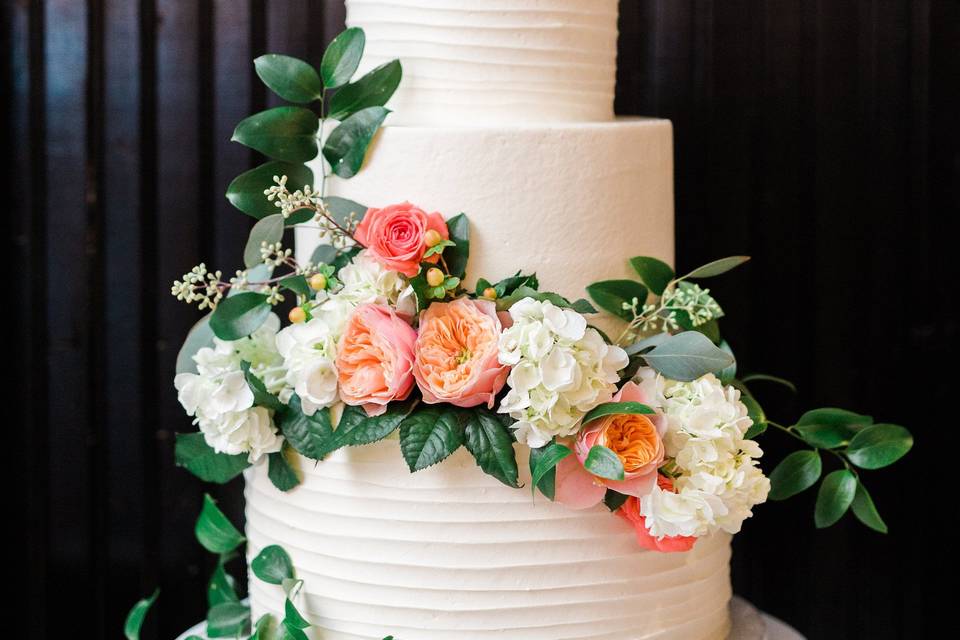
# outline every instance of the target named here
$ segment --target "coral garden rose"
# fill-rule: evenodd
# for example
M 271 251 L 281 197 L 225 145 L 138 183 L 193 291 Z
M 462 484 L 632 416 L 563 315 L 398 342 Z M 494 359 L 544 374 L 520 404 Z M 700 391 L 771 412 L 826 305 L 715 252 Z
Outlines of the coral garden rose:
M 365 304 L 357 307 L 348 320 L 339 344 L 336 360 L 341 399 L 348 405 L 362 406 L 369 416 L 385 413 L 389 401 L 407 399 L 414 385 L 413 370 L 413 348 L 417 336 L 413 328 L 390 308 L 382 305 Z
M 651 534 L 646 522 L 646 517 L 640 513 L 640 499 L 630 496 L 616 513 L 630 524 L 634 529 L 639 546 L 655 551 L 666 552 L 679 552 L 690 551 L 697 539 L 693 536 L 668 536 L 656 537 Z M 673 491 L 672 481 L 664 476 L 657 476 L 658 486 L 667 491 Z
M 608 488 L 626 495 L 640 497 L 650 492 L 656 482 L 658 468 L 663 461 L 665 453 L 663 439 L 667 424 L 665 417 L 658 414 L 611 414 L 591 421 L 581 429 L 574 443 L 574 455 L 568 456 L 557 465 L 555 500 L 573 508 L 587 508 L 600 502 Z M 624 480 L 612 480 L 593 475 L 583 466 L 590 451 L 595 444 L 605 446 L 617 455 L 624 468 Z M 628 382 L 613 398 L 613 402 L 637 402 L 649 404 L 650 399 L 641 387 L 633 382 Z
M 427 248 L 424 237 L 428 230 L 434 230 L 444 239 L 449 239 L 447 225 L 439 213 L 427 213 L 418 207 L 408 202 L 380 208 L 369 208 L 354 234 L 357 240 L 368 249 L 369 255 L 390 270 L 398 272 L 408 277 L 412 277 L 416 275 Z M 436 262 L 440 257 L 436 254 L 425 261 Z
M 498 361 L 498 342 L 502 326 L 493 302 L 488 300 L 475 300 L 460 298 L 449 303 L 435 302 L 422 312 L 415 352 L 414 375 L 426 403 L 447 403 L 462 407 L 469 407 L 486 404 L 489 409 L 493 407 L 496 394 L 503 388 L 510 368 Z

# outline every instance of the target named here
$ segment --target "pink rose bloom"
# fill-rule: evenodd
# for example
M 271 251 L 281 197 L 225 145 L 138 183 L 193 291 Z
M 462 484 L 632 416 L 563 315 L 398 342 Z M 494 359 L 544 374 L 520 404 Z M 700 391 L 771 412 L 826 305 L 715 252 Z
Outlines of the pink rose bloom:
M 640 497 L 647 494 L 652 490 L 657 477 L 657 470 L 663 461 L 665 453 L 662 438 L 667 425 L 663 415 L 611 414 L 594 420 L 584 426 L 577 436 L 573 447 L 575 455 L 567 456 L 556 466 L 556 481 L 555 500 L 573 508 L 588 508 L 600 502 L 608 488 L 626 495 Z M 624 468 L 624 479 L 617 481 L 593 475 L 583 465 L 591 448 L 596 445 L 606 446 L 618 456 Z M 651 400 L 637 384 L 628 381 L 613 398 L 613 402 L 639 402 L 649 405 Z
M 450 239 L 447 226 L 441 215 L 435 212 L 429 214 L 409 202 L 391 205 L 381 209 L 369 208 L 354 234 L 358 242 L 367 247 L 369 254 L 389 270 L 398 272 L 411 278 L 417 274 L 427 248 L 423 237 L 429 229 L 437 231 L 443 239 Z M 427 262 L 436 263 L 440 256 L 436 254 L 426 259 Z
M 646 518 L 640 514 L 640 502 L 638 498 L 630 496 L 616 513 L 625 520 L 634 528 L 637 541 L 640 546 L 654 551 L 667 552 L 682 552 L 689 551 L 698 538 L 690 536 L 666 536 L 658 538 L 651 535 L 646 524 Z M 673 491 L 672 480 L 663 476 L 658 476 L 658 483 L 663 489 Z
M 407 399 L 414 385 L 413 369 L 413 348 L 417 336 L 413 328 L 388 307 L 374 304 L 365 304 L 357 307 L 350 316 L 340 341 L 336 361 L 341 398 L 347 405 L 362 406 L 369 416 L 379 415 L 385 412 L 389 401 Z
M 447 403 L 462 407 L 469 407 L 486 404 L 489 409 L 493 407 L 496 394 L 503 388 L 510 368 L 498 362 L 498 341 L 502 326 L 497 314 L 495 303 L 489 300 L 472 300 L 468 298 L 460 298 L 448 303 L 435 302 L 421 313 L 413 373 L 426 403 Z

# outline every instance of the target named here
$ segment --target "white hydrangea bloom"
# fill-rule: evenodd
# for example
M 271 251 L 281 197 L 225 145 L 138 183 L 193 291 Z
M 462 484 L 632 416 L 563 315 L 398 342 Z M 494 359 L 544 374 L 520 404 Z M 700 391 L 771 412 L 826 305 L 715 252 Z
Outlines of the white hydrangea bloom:
M 499 410 L 514 417 L 517 440 L 532 447 L 541 447 L 555 436 L 575 433 L 583 416 L 592 408 L 612 398 L 619 371 L 627 365 L 628 357 L 618 346 L 607 345 L 597 330 L 588 327 L 583 316 L 571 310 L 558 307 L 550 302 L 526 298 L 514 304 L 509 311 L 514 323 L 501 334 L 499 341 L 499 361 L 512 367 L 506 383 L 511 388 L 502 401 Z
M 407 286 L 400 274 L 386 269 L 377 261 L 368 255 L 366 251 L 360 251 L 351 262 L 340 269 L 337 276 L 343 286 L 335 295 L 339 298 L 355 305 L 370 303 L 395 305 Z
M 337 371 L 334 363 L 336 356 L 336 347 L 339 336 L 330 325 L 327 318 L 322 314 L 317 314 L 308 322 L 289 325 L 278 333 L 276 339 L 277 348 L 282 358 L 286 372 L 285 380 L 286 385 L 280 394 L 280 400 L 287 403 L 294 392 L 300 397 L 303 412 L 307 415 L 313 415 L 318 409 L 329 406 L 337 400 Z M 335 302 L 329 299 L 324 305 Z
M 260 406 L 238 411 L 233 411 L 221 414 L 213 419 L 200 418 L 198 423 L 207 443 L 217 452 L 234 455 L 248 452 L 248 461 L 254 464 L 261 456 L 281 450 L 283 438 L 279 436 L 271 418 L 270 411 Z
M 735 387 L 723 385 L 715 375 L 709 374 L 690 382 L 681 382 L 665 379 L 650 368 L 642 368 L 634 378 L 652 400 L 652 404 L 666 416 L 668 425 L 664 439 L 667 457 L 673 459 L 670 469 L 676 493 L 657 489 L 640 503 L 652 535 L 699 535 L 718 528 L 733 533 L 738 532 L 744 519 L 752 515 L 752 507 L 765 501 L 770 483 L 754 461 L 763 454 L 756 442 L 743 438 L 752 423 L 746 407 L 740 400 L 740 392 Z M 690 517 L 683 520 L 681 513 Z

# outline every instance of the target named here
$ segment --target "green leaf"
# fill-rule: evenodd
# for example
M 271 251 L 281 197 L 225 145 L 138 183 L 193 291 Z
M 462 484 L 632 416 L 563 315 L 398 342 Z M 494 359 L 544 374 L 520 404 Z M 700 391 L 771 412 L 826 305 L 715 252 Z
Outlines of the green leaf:
M 465 445 L 483 471 L 510 487 L 518 487 L 518 471 L 512 437 L 507 429 L 497 417 L 484 408 L 466 409 L 465 434 Z
M 157 588 L 149 598 L 139 600 L 130 610 L 125 620 L 124 631 L 125 637 L 129 640 L 139 640 L 139 636 L 143 623 L 148 612 L 156 600 L 159 594 L 159 590 Z
M 305 275 L 292 275 L 281 279 L 278 283 L 280 286 L 301 296 L 310 297 L 315 293 L 311 289 Z
M 819 490 L 815 507 L 815 523 L 818 528 L 826 528 L 837 522 L 849 508 L 854 499 L 857 488 L 857 479 L 848 469 L 833 471 L 825 477 Z
M 715 318 L 696 326 L 690 323 L 688 327 L 680 323 L 685 329 L 697 331 L 703 334 L 715 344 L 720 346 L 721 340 L 719 325 L 718 320 Z M 690 318 L 688 314 L 682 310 L 678 310 L 675 317 L 679 320 L 681 315 L 686 318 Z M 732 355 L 732 350 L 726 349 L 724 350 Z
M 365 216 L 368 207 L 349 199 L 336 196 L 327 196 L 323 198 L 324 206 L 337 223 L 344 226 L 352 222 L 359 223 Z
M 283 580 L 294 578 L 294 570 L 292 562 L 286 551 L 278 545 L 271 545 L 263 548 L 251 562 L 251 569 L 256 577 L 265 582 L 276 585 L 282 584 Z
M 630 259 L 631 265 L 640 277 L 641 282 L 653 293 L 658 296 L 661 296 L 669 283 L 674 277 L 674 272 L 672 268 L 664 262 L 652 257 L 639 256 Z
M 800 450 L 792 453 L 782 460 L 769 476 L 771 486 L 768 497 L 772 500 L 784 500 L 805 490 L 815 484 L 822 472 L 822 463 L 819 453 L 814 450 Z
M 684 279 L 696 279 L 713 277 L 725 273 L 749 260 L 750 256 L 732 256 L 713 261 L 695 269 L 686 275 Z
M 797 387 L 790 381 L 781 377 L 765 374 L 756 373 L 743 376 L 742 381 L 746 383 L 754 381 L 763 381 L 778 384 L 786 387 L 794 393 L 797 393 Z
M 833 425 L 838 426 L 861 427 L 867 426 L 873 423 L 873 418 L 870 416 L 859 414 L 843 409 L 827 407 L 815 409 L 805 412 L 797 422 L 797 426 L 810 425 Z
M 197 373 L 196 364 L 192 357 L 203 347 L 212 347 L 214 335 L 209 326 L 210 313 L 197 321 L 190 330 L 178 353 L 176 363 L 176 373 Z
M 336 442 L 336 449 L 345 446 L 356 446 L 368 444 L 384 439 L 399 427 L 401 423 L 411 411 L 416 402 L 413 398 L 409 400 L 389 403 L 384 413 L 378 416 L 368 416 L 362 407 L 346 407 L 334 435 Z
M 668 340 L 672 337 L 670 333 L 664 332 L 643 339 L 624 348 L 625 352 L 630 356 L 636 355 L 646 350 L 651 349 Z
M 592 283 L 586 287 L 587 292 L 591 299 L 601 308 L 612 314 L 629 321 L 633 319 L 634 315 L 631 309 L 624 309 L 623 304 L 631 305 L 635 297 L 638 302 L 638 309 L 645 303 L 648 293 L 647 288 L 634 280 L 609 280 Z
M 747 408 L 752 424 L 744 435 L 744 439 L 754 439 L 766 431 L 768 426 L 764 410 L 754 397 L 741 389 L 741 401 Z
M 465 277 L 466 268 L 469 256 L 470 246 L 469 220 L 465 214 L 461 213 L 446 221 L 450 239 L 456 245 L 444 251 L 444 259 L 448 267 L 450 274 L 461 279 Z
M 294 628 L 302 630 L 310 627 L 311 625 L 299 612 L 290 598 L 287 598 L 285 604 L 285 612 L 284 625 L 290 626 Z
M 270 315 L 272 307 L 267 301 L 268 295 L 247 291 L 221 300 L 210 316 L 210 326 L 214 334 L 220 339 L 229 341 L 238 340 L 251 334 L 263 324 Z
M 231 139 L 264 154 L 272 159 L 298 163 L 311 161 L 317 156 L 318 148 L 317 137 L 319 120 L 313 112 L 302 107 L 280 106 L 247 117 L 236 126 Z
M 416 471 L 426 468 L 443 460 L 455 451 L 464 442 L 464 429 L 453 410 L 441 405 L 422 406 L 407 416 L 400 424 L 400 444 L 402 453 L 411 471 Z
M 566 446 L 552 442 L 543 447 L 530 449 L 530 466 L 532 479 L 531 492 L 536 488 L 540 489 L 541 493 L 553 501 L 555 494 L 555 467 L 563 459 L 572 454 L 572 450 Z
M 858 480 L 855 494 L 851 507 L 854 514 L 859 521 L 868 527 L 880 533 L 888 533 L 887 526 L 879 514 L 873 501 L 865 486 Z
M 854 436 L 847 447 L 846 452 L 848 459 L 855 465 L 864 469 L 879 469 L 894 463 L 905 455 L 913 447 L 913 438 L 910 432 L 902 426 L 891 424 L 876 424 L 865 428 Z
M 282 240 L 285 227 L 285 221 L 283 215 L 278 212 L 258 220 L 251 230 L 243 254 L 245 268 L 249 269 L 263 262 L 261 251 L 262 244 L 274 245 Z
M 805 442 L 816 448 L 833 449 L 844 445 L 855 435 L 856 431 L 845 425 L 821 424 L 797 425 L 794 430 L 803 438 Z
M 735 362 L 733 356 L 720 349 L 701 333 L 693 331 L 686 331 L 675 335 L 658 345 L 643 356 L 647 364 L 668 378 L 679 381 L 689 381 L 694 380 L 708 373 L 720 372 Z
M 249 362 L 241 361 L 241 368 L 248 386 L 253 394 L 254 398 L 254 404 L 271 410 L 277 412 L 283 411 L 285 407 L 278 398 L 269 392 L 264 384 L 251 370 L 251 366 Z
M 596 313 L 597 311 L 588 301 L 580 299 L 572 303 L 561 295 L 551 292 L 539 291 L 527 285 L 518 286 L 510 295 L 497 299 L 497 310 L 502 311 L 508 309 L 515 303 L 522 299 L 529 298 L 540 301 L 548 301 L 557 306 L 563 308 L 569 308 L 581 314 Z
M 207 617 L 207 636 L 211 638 L 234 637 L 238 635 L 249 633 L 251 620 L 249 606 L 241 602 L 225 602 L 210 608 Z
M 243 173 L 234 179 L 227 188 L 226 196 L 232 205 L 246 214 L 258 219 L 275 214 L 280 210 L 273 201 L 269 201 L 263 191 L 274 185 L 273 177 L 288 176 L 287 184 L 291 192 L 313 183 L 313 171 L 306 165 L 280 161 L 270 161 Z
M 585 426 L 589 422 L 608 415 L 637 414 L 643 414 L 650 415 L 656 413 L 653 409 L 642 403 L 629 401 L 623 402 L 610 402 L 601 404 L 590 411 L 583 417 L 582 422 Z
M 301 479 L 288 458 L 286 451 L 289 446 L 285 443 L 280 451 L 270 453 L 268 457 L 268 477 L 276 488 L 283 492 L 289 491 L 297 486 L 301 483 Z
M 624 480 L 624 470 L 622 462 L 617 454 L 608 448 L 602 445 L 594 445 L 589 451 L 587 457 L 584 462 L 584 468 L 596 476 L 612 480 Z
M 202 510 L 194 528 L 196 538 L 204 548 L 213 553 L 225 554 L 233 551 L 246 540 L 216 505 L 215 501 L 209 494 L 205 494 Z
M 275 619 L 271 614 L 263 614 L 257 621 L 254 627 L 254 632 L 248 640 L 275 640 L 275 628 L 276 624 Z
M 375 68 L 357 80 L 340 88 L 333 96 L 330 102 L 330 111 L 328 117 L 335 120 L 342 120 L 360 110 L 368 107 L 385 105 L 394 93 L 402 78 L 402 68 L 399 60 L 392 60 Z
M 208 582 L 207 592 L 208 608 L 224 602 L 238 602 L 239 598 L 235 590 L 234 580 L 225 572 L 225 557 L 221 557 L 216 566 Z
M 291 446 L 303 456 L 316 460 L 320 460 L 329 452 L 328 448 L 333 440 L 334 434 L 330 418 L 329 408 L 318 409 L 312 416 L 308 416 L 303 413 L 300 397 L 294 393 L 290 398 L 288 408 L 281 417 L 279 427 L 284 436 Z
M 390 111 L 382 106 L 365 108 L 349 116 L 332 131 L 323 148 L 323 156 L 329 163 L 333 172 L 340 177 L 346 179 L 355 175 L 361 169 L 367 149 L 374 135 Z
M 603 499 L 604 503 L 611 512 L 615 512 L 622 507 L 629 497 L 628 495 L 622 494 L 611 489 L 607 489 Z
M 478 280 L 476 288 L 476 295 L 481 296 L 486 288 L 491 287 L 496 291 L 497 298 L 501 298 L 514 292 L 518 287 L 525 286 L 535 290 L 538 288 L 539 284 L 536 274 L 523 274 L 519 271 L 512 276 L 503 279 L 494 284 L 482 278 Z
M 175 450 L 175 465 L 185 468 L 203 481 L 221 484 L 228 482 L 234 478 L 250 465 L 247 454 L 230 455 L 222 453 L 218 453 L 206 443 L 204 436 L 200 433 L 177 433 L 176 437 Z
M 309 63 L 293 57 L 276 54 L 268 54 L 255 58 L 254 63 L 256 72 L 265 85 L 280 97 L 290 102 L 304 104 L 323 98 L 323 85 L 317 72 Z
M 320 72 L 324 87 L 328 89 L 336 88 L 348 82 L 355 72 L 361 60 L 365 44 L 365 35 L 362 29 L 354 27 L 345 30 L 335 37 L 328 46 L 323 56 L 320 67 Z
M 717 375 L 723 385 L 729 385 L 736 378 L 737 364 L 732 349 L 726 340 L 720 340 L 718 346 L 721 350 L 729 354 L 735 360 L 732 364 L 720 371 Z M 716 325 L 716 320 L 710 322 Z

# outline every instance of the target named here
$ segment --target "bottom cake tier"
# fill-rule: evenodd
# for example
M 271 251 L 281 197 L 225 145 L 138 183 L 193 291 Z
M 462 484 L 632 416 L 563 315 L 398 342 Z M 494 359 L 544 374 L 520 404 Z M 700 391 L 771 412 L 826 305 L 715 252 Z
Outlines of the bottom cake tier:
M 631 527 L 601 506 L 579 512 L 531 495 L 528 469 L 521 463 L 522 489 L 510 489 L 482 472 L 463 448 L 441 464 L 411 475 L 394 439 L 338 451 L 320 463 L 298 458 L 303 484 L 284 494 L 268 481 L 266 464 L 246 471 L 246 527 L 250 560 L 265 546 L 279 544 L 288 552 L 304 584 L 296 604 L 315 626 L 312 637 L 327 640 L 377 639 L 393 634 L 398 640 L 428 640 L 506 638 L 519 640 L 602 639 L 652 639 L 712 640 L 726 638 L 730 625 L 730 535 L 718 534 L 700 539 L 689 553 L 657 553 L 638 547 Z M 250 598 L 254 619 L 267 612 L 283 617 L 284 594 L 281 587 L 265 583 L 250 575 Z M 526 451 L 519 451 L 518 460 L 525 461 Z

